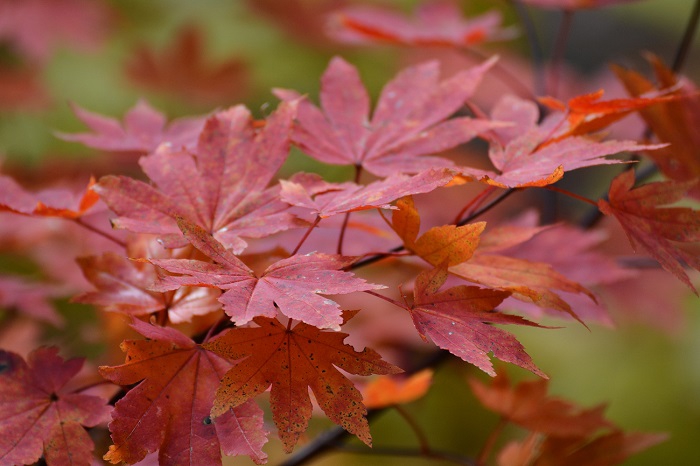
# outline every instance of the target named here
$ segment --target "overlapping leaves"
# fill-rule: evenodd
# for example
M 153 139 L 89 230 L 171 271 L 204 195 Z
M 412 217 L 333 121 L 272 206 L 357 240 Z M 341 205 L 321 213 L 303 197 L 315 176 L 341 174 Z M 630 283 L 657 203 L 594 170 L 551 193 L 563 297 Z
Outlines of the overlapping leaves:
M 100 373 L 109 380 L 120 385 L 137 384 L 116 405 L 109 426 L 113 442 L 104 458 L 114 464 L 124 461 L 131 464 L 138 462 L 148 454 L 157 451 L 160 464 L 221 464 L 221 450 L 228 455 L 248 455 L 258 464 L 265 462 L 266 456 L 260 449 L 267 440 L 261 410 L 252 399 L 220 412 L 216 420 L 210 418 L 215 392 L 222 377 L 232 366 L 231 362 L 197 344 L 175 329 L 158 327 L 135 320 L 131 326 L 149 340 L 126 340 L 121 345 L 126 354 L 126 364 L 110 367 L 100 366 Z

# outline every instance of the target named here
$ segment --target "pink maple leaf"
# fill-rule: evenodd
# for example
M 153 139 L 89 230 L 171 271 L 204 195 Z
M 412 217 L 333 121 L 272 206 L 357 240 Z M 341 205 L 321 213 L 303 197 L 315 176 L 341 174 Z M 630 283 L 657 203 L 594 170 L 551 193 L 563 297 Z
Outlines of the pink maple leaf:
M 328 217 L 342 213 L 378 208 L 388 209 L 393 208 L 388 204 L 397 199 L 409 195 L 429 192 L 450 182 L 454 177 L 452 172 L 448 169 L 425 171 L 414 176 L 394 175 L 364 186 L 349 182 L 339 184 L 327 183 L 316 175 L 298 174 L 289 181 L 282 180 L 281 199 L 293 205 L 310 209 L 315 214 L 322 218 Z
M 444 158 L 423 156 L 447 150 L 472 139 L 479 134 L 502 124 L 480 119 L 463 117 L 446 119 L 463 106 L 495 59 L 489 60 L 480 65 L 461 72 L 439 83 L 439 68 L 437 62 L 430 62 L 407 68 L 384 87 L 371 119 L 369 97 L 355 68 L 341 58 L 335 56 L 321 78 L 320 109 L 306 100 L 300 101 L 293 138 L 294 143 L 310 156 L 328 164 L 361 166 L 370 172 L 382 177 L 397 173 L 416 173 L 427 169 L 453 166 L 452 162 Z M 278 89 L 274 93 L 284 101 L 299 98 L 298 92 Z

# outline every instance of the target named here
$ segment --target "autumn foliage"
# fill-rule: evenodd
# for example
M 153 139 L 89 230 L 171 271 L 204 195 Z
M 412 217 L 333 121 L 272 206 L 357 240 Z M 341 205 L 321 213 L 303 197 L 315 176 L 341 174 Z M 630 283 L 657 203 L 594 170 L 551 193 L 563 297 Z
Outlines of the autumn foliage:
M 586 408 L 547 394 L 549 374 L 518 339 L 518 329 L 543 335 L 563 326 L 613 326 L 615 312 L 607 304 L 616 284 L 634 278 L 637 291 L 649 286 L 642 274 L 648 268 L 664 269 L 697 296 L 695 271 L 700 270 L 698 93 L 692 83 L 657 57 L 649 57 L 657 81 L 617 65 L 614 71 L 630 95 L 610 97 L 602 91 L 563 95 L 554 86 L 537 95 L 530 83 L 506 72 L 508 59 L 473 47 L 516 40 L 527 19 L 498 1 L 485 12 L 465 17 L 460 1 L 424 1 L 411 13 L 389 6 L 326 0 L 315 9 L 301 1 L 261 2 L 251 9 L 284 24 L 308 44 L 326 37 L 323 50 L 333 50 L 315 94 L 276 86 L 261 115 L 242 104 L 254 76 L 244 58 L 210 59 L 203 30 L 187 22 L 164 47 L 135 44 L 123 73 L 132 86 L 172 97 L 209 113 L 171 120 L 142 98 L 119 119 L 70 104 L 86 131 L 55 131 L 57 138 L 98 151 L 107 163 L 90 167 L 103 177 L 81 172 L 80 186 L 56 187 L 50 179 L 29 179 L 20 172 L 0 175 L 0 251 L 43 267 L 42 280 L 7 271 L 0 278 L 1 324 L 12 331 L 19 320 L 62 328 L 64 317 L 52 307 L 57 299 L 81 304 L 81 312 L 99 316 L 105 357 L 63 359 L 70 352 L 36 336 L 24 352 L 0 350 L 0 464 L 88 465 L 101 459 L 113 464 L 220 465 L 224 457 L 242 455 L 264 465 L 277 437 L 285 455 L 304 446 L 303 463 L 332 448 L 340 449 L 349 435 L 372 447 L 371 424 L 376 414 L 394 408 L 416 434 L 418 446 L 411 455 L 466 464 L 529 465 L 614 465 L 669 438 L 665 433 L 629 432 L 604 416 L 604 406 Z M 42 67 L 56 44 L 97 45 L 117 16 L 106 4 L 66 0 L 0 1 L 0 35 L 29 70 Z M 434 371 L 467 371 L 459 397 L 473 397 L 501 420 L 479 451 L 450 453 L 436 450 L 404 406 L 428 396 Z M 452 71 L 436 58 L 405 65 L 373 96 L 347 50 L 357 46 L 429 51 L 463 51 L 473 62 Z M 590 9 L 624 1 L 513 1 L 519 8 Z M 578 215 L 539 220 L 553 196 L 567 196 L 581 205 Z M 338 426 L 332 440 L 309 433 L 313 417 L 325 417 Z M 521 83 L 484 103 L 482 87 L 493 79 Z M 621 136 L 614 125 L 636 114 L 644 121 L 639 137 Z M 636 254 L 599 248 L 607 236 L 626 237 Z M 596 186 L 560 183 L 596 166 Z M 507 374 L 515 365 L 532 375 L 516 384 Z M 503 441 L 499 437 L 508 423 L 525 430 Z M 70 27 L 69 9 L 81 10 L 80 27 Z M 551 76 L 559 76 L 562 57 L 553 56 Z M 27 87 L 26 106 L 34 107 L 38 94 Z M 85 26 L 91 18 L 106 24 L 101 30 Z M 83 277 L 65 271 L 76 262 Z M 29 26 L 13 29 L 9 16 Z M 298 170 L 302 156 L 312 171 Z M 296 25 L 307 24 L 306 38 Z

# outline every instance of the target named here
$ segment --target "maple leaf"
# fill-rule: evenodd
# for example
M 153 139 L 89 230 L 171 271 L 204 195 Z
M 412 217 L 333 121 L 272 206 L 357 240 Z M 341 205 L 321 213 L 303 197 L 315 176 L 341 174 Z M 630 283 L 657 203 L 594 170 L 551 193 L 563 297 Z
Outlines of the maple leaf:
M 570 98 L 566 104 L 551 97 L 539 98 L 540 102 L 554 109 L 565 112 L 568 125 L 566 133 L 557 135 L 556 141 L 572 135 L 584 135 L 603 129 L 633 112 L 642 110 L 657 104 L 677 100 L 679 96 L 669 95 L 664 95 L 653 97 L 639 97 L 631 99 L 615 99 L 604 101 L 600 101 L 605 92 L 601 89 L 599 91 Z
M 168 92 L 195 103 L 219 103 L 223 100 L 230 101 L 240 98 L 246 92 L 247 68 L 244 62 L 238 59 L 230 59 L 215 66 L 207 65 L 204 56 L 204 43 L 201 30 L 192 25 L 186 25 L 180 29 L 170 47 L 158 53 L 145 46 L 138 46 L 126 66 L 126 74 L 135 83 L 158 92 Z
M 381 408 L 389 406 L 409 403 L 423 397 L 427 392 L 432 382 L 433 371 L 429 369 L 425 369 L 402 379 L 390 376 L 380 376 L 367 383 L 363 388 L 363 403 L 368 409 Z
M 391 202 L 406 195 L 424 193 L 432 191 L 438 187 L 448 184 L 454 177 L 454 173 L 447 169 L 425 171 L 413 176 L 396 174 L 364 186 L 349 182 L 338 184 L 328 183 L 322 180 L 319 176 L 311 174 L 298 174 L 289 181 L 281 180 L 281 199 L 293 205 L 310 209 L 315 214 L 322 218 L 330 217 L 337 214 L 377 208 L 392 209 Z
M 579 438 L 588 436 L 603 428 L 611 428 L 615 425 L 603 417 L 604 404 L 590 409 L 580 409 L 570 402 L 557 398 L 547 396 L 548 380 L 523 381 L 513 387 L 505 371 L 498 371 L 497 375 L 488 386 L 475 378 L 469 378 L 469 384 L 473 392 L 482 405 L 491 411 L 495 412 L 507 420 L 530 430 L 558 437 L 573 438 Z
M 183 287 L 173 292 L 160 293 L 149 290 L 148 287 L 157 280 L 156 267 L 145 262 L 131 260 L 119 254 L 108 252 L 98 256 L 81 257 L 76 259 L 86 278 L 98 289 L 75 296 L 71 301 L 99 306 L 106 311 L 135 315 L 144 315 L 167 310 L 169 321 L 175 324 L 190 321 L 194 315 L 204 315 L 219 310 L 222 306 L 216 301 L 220 293 L 213 288 L 203 288 Z M 143 241 L 128 243 L 127 255 L 131 257 L 173 257 L 172 249 L 157 253 Z
M 159 464 L 221 465 L 221 449 L 228 455 L 248 455 L 258 464 L 264 463 L 267 457 L 260 449 L 266 441 L 262 410 L 251 399 L 232 409 L 223 410 L 216 419 L 211 419 L 209 415 L 219 381 L 232 365 L 229 361 L 193 341 L 175 329 L 158 327 L 135 320 L 130 325 L 149 340 L 125 340 L 120 347 L 127 353 L 125 364 L 118 366 L 100 366 L 101 376 L 119 385 L 138 384 L 116 403 L 109 426 L 114 444 L 103 458 L 115 464 L 123 461 L 132 464 L 142 460 L 147 454 L 158 450 Z M 208 341 L 214 344 L 218 336 Z
M 36 67 L 28 66 L 4 66 L 0 65 L 0 109 L 6 111 L 43 109 L 46 108 L 51 100 L 40 78 L 40 72 Z
M 419 5 L 416 10 L 414 19 L 408 19 L 393 10 L 367 6 L 357 6 L 341 9 L 330 17 L 330 35 L 338 41 L 349 43 L 383 43 L 416 46 L 443 46 L 470 47 L 489 41 L 509 39 L 515 35 L 512 28 L 501 29 L 502 15 L 494 10 L 473 18 L 467 19 L 462 18 L 462 12 L 454 0 L 432 0 Z
M 633 189 L 636 177 L 631 169 L 614 178 L 609 189 L 609 201 L 602 199 L 598 201 L 599 210 L 606 215 L 613 215 L 621 225 L 632 245 L 638 245 L 659 263 L 666 270 L 670 272 L 697 293 L 681 263 L 700 271 L 700 258 L 679 248 L 674 242 L 691 242 L 700 241 L 700 211 L 685 207 L 661 208 L 661 206 L 679 201 L 690 188 L 695 185 L 695 181 L 687 182 L 668 181 L 654 182 Z
M 697 130 L 696 123 L 700 118 L 700 99 L 696 86 L 688 80 L 675 75 L 672 70 L 668 69 L 658 57 L 649 54 L 648 58 L 653 67 L 660 89 L 671 89 L 670 94 L 680 98 L 653 107 L 642 109 L 639 113 L 661 142 L 671 143 L 669 147 L 659 149 L 648 154 L 660 169 L 668 178 L 682 182 L 700 179 L 700 161 L 697 155 L 700 144 L 700 134 Z M 647 78 L 636 72 L 613 65 L 613 70 L 631 95 L 637 96 L 651 92 L 658 92 L 655 86 Z M 700 188 L 696 187 L 689 192 L 694 198 L 700 198 Z
M 82 216 L 88 211 L 99 201 L 99 197 L 91 188 L 95 184 L 95 180 L 91 178 L 83 194 L 78 198 L 68 189 L 48 189 L 32 194 L 27 192 L 11 178 L 6 176 L 0 176 L 0 211 L 7 211 L 25 215 L 47 217 L 61 217 L 69 219 L 76 219 Z
M 166 119 L 164 115 L 149 105 L 145 100 L 141 99 L 126 113 L 123 124 L 112 118 L 88 111 L 74 104 L 71 105 L 75 115 L 94 132 L 73 134 L 56 132 L 56 136 L 64 140 L 78 142 L 92 148 L 116 152 L 130 152 L 147 153 L 153 151 L 162 143 L 167 142 L 176 148 L 193 148 L 197 142 L 197 138 L 201 131 L 205 121 L 204 117 L 194 117 L 177 119 L 166 125 Z
M 337 45 L 329 43 L 326 24 L 328 14 L 347 4 L 349 0 L 315 0 L 311 1 L 305 0 L 287 0 L 283 2 L 276 0 L 247 0 L 246 4 L 255 12 L 274 22 L 275 26 L 295 41 L 303 41 L 308 47 L 337 50 Z
M 216 262 L 178 259 L 151 259 L 150 262 L 172 273 L 183 274 L 182 276 L 164 276 L 151 288 L 158 291 L 174 290 L 181 286 L 211 286 L 226 290 L 218 300 L 224 305 L 224 310 L 237 325 L 243 325 L 258 316 L 276 317 L 278 308 L 286 316 L 320 328 L 339 329 L 342 319 L 339 305 L 330 299 L 319 296 L 319 294 L 344 294 L 360 291 L 380 289 L 385 286 L 370 284 L 341 269 L 354 262 L 356 258 L 316 253 L 293 256 L 276 262 L 268 267 L 259 277 L 243 262 L 203 229 L 181 218 L 177 221 L 186 238 L 199 250 Z
M 555 289 L 572 293 L 586 293 L 593 299 L 592 294 L 581 285 L 568 279 L 554 270 L 549 264 L 512 257 L 492 252 L 513 247 L 530 239 L 543 228 L 520 228 L 513 226 L 492 229 L 486 237 L 486 243 L 482 243 L 482 233 L 486 226 L 486 222 L 478 222 L 461 226 L 448 225 L 432 228 L 417 239 L 420 226 L 420 216 L 411 198 L 407 197 L 396 202 L 399 209 L 393 213 L 392 227 L 402 239 L 406 248 L 436 267 L 444 262 L 449 268 L 449 272 L 468 281 L 510 292 L 514 298 L 534 303 L 541 307 L 555 309 L 569 314 L 580 321 L 569 305 L 551 290 Z
M 580 168 L 598 165 L 625 163 L 622 161 L 603 157 L 625 151 L 653 150 L 664 146 L 656 145 L 641 145 L 633 141 L 606 141 L 602 142 L 583 136 L 569 136 L 559 140 L 558 135 L 567 134 L 566 115 L 557 113 L 547 116 L 541 124 L 537 124 L 539 112 L 533 102 L 526 101 L 513 96 L 506 96 L 499 101 L 492 111 L 492 118 L 504 122 L 514 122 L 517 132 L 511 128 L 493 129 L 498 137 L 490 143 L 489 157 L 495 167 L 501 173 L 467 168 L 463 168 L 463 173 L 488 184 L 504 188 L 543 186 L 553 184 L 562 178 L 565 172 Z
M 492 376 L 496 375 L 487 353 L 491 352 L 498 359 L 515 364 L 546 379 L 546 374 L 539 370 L 523 347 L 513 335 L 490 324 L 512 324 L 539 327 L 539 325 L 517 316 L 502 313 L 493 310 L 511 293 L 504 291 L 465 286 L 457 286 L 442 291 L 438 291 L 445 282 L 448 275 L 446 264 L 440 266 L 432 270 L 422 272 L 416 279 L 414 290 L 414 305 L 407 308 L 416 327 L 423 339 L 430 338 L 435 344 L 477 367 Z
M 101 43 L 109 29 L 110 10 L 105 2 L 90 0 L 24 0 L 19 2 L 5 0 L 0 7 L 0 41 L 7 41 L 22 55 L 39 64 L 45 63 L 50 57 L 52 51 L 61 43 L 84 49 L 94 49 L 96 45 Z
M 443 158 L 422 156 L 443 151 L 468 141 L 483 132 L 503 124 L 486 120 L 462 117 L 445 120 L 463 106 L 495 59 L 489 60 L 480 65 L 458 73 L 450 78 L 438 83 L 439 67 L 438 62 L 429 62 L 406 68 L 384 87 L 371 119 L 369 117 L 369 97 L 361 82 L 356 68 L 339 57 L 334 57 L 321 78 L 320 109 L 306 100 L 300 102 L 292 140 L 306 153 L 316 159 L 329 164 L 361 166 L 368 171 L 382 177 L 397 173 L 416 173 L 427 169 L 453 166 L 452 162 Z M 274 93 L 283 100 L 297 99 L 300 95 L 294 91 L 277 89 Z
M 43 454 L 48 465 L 91 465 L 94 444 L 83 427 L 93 427 L 108 420 L 111 407 L 100 397 L 68 391 L 64 387 L 82 368 L 84 359 L 76 358 L 65 361 L 59 356 L 57 347 L 43 347 L 33 351 L 26 363 L 19 355 L 0 349 L 0 464 L 33 464 Z
M 273 319 L 258 317 L 254 320 L 258 327 L 252 328 L 237 328 L 229 330 L 216 339 L 202 346 L 230 360 L 242 360 L 225 375 L 217 392 L 215 404 L 211 414 L 215 418 L 266 390 L 271 386 L 270 398 L 273 417 L 286 452 L 290 452 L 305 429 L 312 414 L 309 387 L 323 412 L 332 420 L 367 444 L 371 445 L 371 436 L 361 395 L 352 382 L 340 373 L 336 367 L 354 375 L 391 374 L 402 372 L 399 368 L 382 360 L 380 355 L 367 347 L 360 353 L 342 342 L 348 334 L 324 331 L 301 322 L 290 328 Z M 344 311 L 343 322 L 347 322 L 358 311 Z
M 20 276 L 0 276 L 0 308 L 5 310 L 10 309 L 16 309 L 22 313 L 52 324 L 56 326 L 62 326 L 64 322 L 62 316 L 58 314 L 51 303 L 51 299 L 55 297 L 57 292 L 45 283 L 35 282 L 30 281 Z
M 432 265 L 436 267 L 443 263 L 449 266 L 456 265 L 466 261 L 471 258 L 479 243 L 479 236 L 486 226 L 486 222 L 478 222 L 462 226 L 448 225 L 432 228 L 418 238 L 420 227 L 420 216 L 410 195 L 399 200 L 396 204 L 397 209 L 392 214 L 392 227 L 403 241 L 406 248 Z
M 101 179 L 95 189 L 105 201 L 120 217 L 113 221 L 113 226 L 138 232 L 159 234 L 166 247 L 180 247 L 186 244 L 176 224 L 175 217 L 182 217 L 200 225 L 239 254 L 247 244 L 241 237 L 262 237 L 299 225 L 299 221 L 286 211 L 290 206 L 279 199 L 279 186 L 265 189 L 287 157 L 291 127 L 296 103 L 281 103 L 277 111 L 267 119 L 264 128 L 257 133 L 249 111 L 241 105 L 219 113 L 208 119 L 199 139 L 195 153 L 178 150 L 171 145 L 161 145 L 155 152 L 139 160 L 142 168 L 157 187 L 123 176 L 108 176 Z

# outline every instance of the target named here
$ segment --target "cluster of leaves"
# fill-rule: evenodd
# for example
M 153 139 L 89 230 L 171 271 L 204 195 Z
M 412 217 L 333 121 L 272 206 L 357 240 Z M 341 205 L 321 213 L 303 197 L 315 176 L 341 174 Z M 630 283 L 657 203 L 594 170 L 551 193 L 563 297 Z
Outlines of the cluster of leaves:
M 638 186 L 631 166 L 611 181 L 608 196 L 595 201 L 568 193 L 618 221 L 631 241 L 695 292 L 685 268 L 700 269 L 698 256 L 680 244 L 700 241 L 700 212 L 689 207 L 662 207 L 697 193 L 697 140 L 692 124 L 698 99 L 657 60 L 661 90 L 631 71 L 617 70 L 634 97 L 601 101 L 602 93 L 585 94 L 563 102 L 553 98 L 533 100 L 506 94 L 487 113 L 473 102 L 480 82 L 499 65 L 495 56 L 442 80 L 436 60 L 407 67 L 385 85 L 374 107 L 354 65 L 335 56 L 321 78 L 319 105 L 294 90 L 274 89 L 281 102 L 264 120 L 256 120 L 244 105 L 170 123 L 144 100 L 135 105 L 121 122 L 74 106 L 75 113 L 92 132 L 58 136 L 104 151 L 138 153 L 147 182 L 125 175 L 105 175 L 77 195 L 67 190 L 28 191 L 9 176 L 0 176 L 0 210 L 27 217 L 58 217 L 112 240 L 112 248 L 77 259 L 93 290 L 77 293 L 72 300 L 129 317 L 131 329 L 144 338 L 123 340 L 124 364 L 100 366 L 99 375 L 120 388 L 112 401 L 64 388 L 80 369 L 81 360 L 61 361 L 55 348 L 38 348 L 25 363 L 16 353 L 0 352 L 0 464 L 31 463 L 43 455 L 48 464 L 87 464 L 92 442 L 83 430 L 108 420 L 112 441 L 104 460 L 136 464 L 156 452 L 160 464 L 221 464 L 221 455 L 246 455 L 259 464 L 268 459 L 262 448 L 269 437 L 258 402 L 267 390 L 273 423 L 286 452 L 293 451 L 314 413 L 311 396 L 327 417 L 369 446 L 372 442 L 363 395 L 349 376 L 395 375 L 403 371 L 370 348 L 354 349 L 340 330 L 360 312 L 372 321 L 374 304 L 382 300 L 394 306 L 397 318 L 411 320 L 419 337 L 496 377 L 490 355 L 547 379 L 515 336 L 496 324 L 548 328 L 533 321 L 544 312 L 585 325 L 610 319 L 591 288 L 626 276 L 621 266 L 591 248 L 599 242 L 598 232 L 564 224 L 540 226 L 528 218 L 484 220 L 478 217 L 506 196 L 553 185 L 575 169 L 628 162 L 610 155 L 635 151 L 657 164 L 669 179 Z M 617 464 L 631 454 L 661 441 L 663 436 L 624 433 L 602 417 L 600 409 L 578 411 L 565 402 L 545 398 L 546 381 L 530 382 L 511 389 L 501 374 L 490 388 L 472 381 L 477 398 L 508 421 L 533 431 L 524 442 L 507 446 L 498 457 L 499 464 Z M 438 2 L 421 8 L 414 21 L 369 9 L 345 9 L 331 18 L 338 40 L 461 47 L 513 35 L 495 12 L 466 22 L 452 3 Z M 195 33 L 188 29 L 171 59 L 160 62 L 144 49 L 131 69 L 133 75 L 166 76 L 184 60 L 201 64 L 201 46 Z M 300 173 L 278 178 L 293 146 L 323 164 L 348 166 L 355 172 L 353 181 L 333 182 L 313 173 Z M 600 132 L 632 112 L 641 112 L 660 142 L 607 139 Z M 57 324 L 41 295 L 16 298 L 24 283 L 4 278 L 0 283 L 2 305 L 30 308 Z M 487 145 L 492 169 L 477 168 L 446 153 L 478 137 Z M 459 212 L 453 222 L 418 201 L 425 194 Z M 237 73 L 233 65 L 191 79 L 219 84 Z M 415 399 L 396 387 L 397 394 L 370 404 L 379 408 Z M 368 297 L 361 309 L 343 309 L 341 294 Z M 92 220 L 107 212 L 114 232 Z M 476 186 L 477 195 L 464 196 L 464 185 Z M 681 114 L 685 126 L 668 127 Z M 186 81 L 173 83 L 169 89 L 188 88 Z M 551 252 L 566 249 L 563 258 Z

